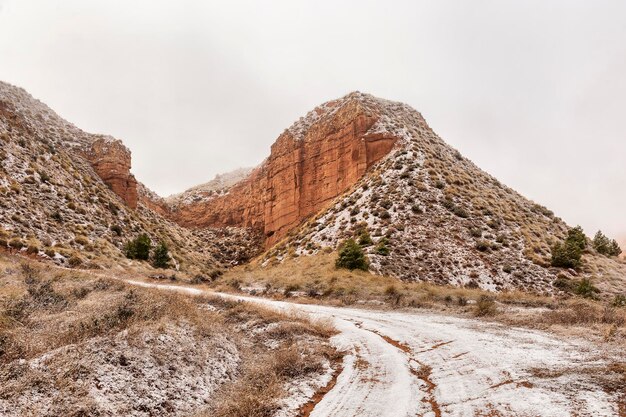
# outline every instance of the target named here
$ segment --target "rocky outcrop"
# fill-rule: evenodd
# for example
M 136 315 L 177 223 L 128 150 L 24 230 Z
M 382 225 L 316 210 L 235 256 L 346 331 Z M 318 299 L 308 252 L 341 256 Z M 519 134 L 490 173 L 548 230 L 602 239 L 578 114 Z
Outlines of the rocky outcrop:
M 266 238 L 266 246 L 270 246 L 282 238 L 290 230 L 308 217 L 329 205 L 335 198 L 355 184 L 371 166 L 387 154 L 399 137 L 385 130 L 373 129 L 380 116 L 370 109 L 355 95 L 320 106 L 281 135 L 272 146 L 269 158 L 245 179 L 232 187 L 226 194 L 180 206 L 172 214 L 174 220 L 185 226 L 198 227 L 242 226 L 262 230 Z
M 98 175 L 112 191 L 116 194 L 131 208 L 136 208 L 138 199 L 137 182 L 134 176 L 130 173 L 131 163 L 131 154 L 129 149 L 125 147 L 120 140 L 116 140 L 110 137 L 101 137 L 93 141 L 89 149 L 85 154 L 86 157 Z

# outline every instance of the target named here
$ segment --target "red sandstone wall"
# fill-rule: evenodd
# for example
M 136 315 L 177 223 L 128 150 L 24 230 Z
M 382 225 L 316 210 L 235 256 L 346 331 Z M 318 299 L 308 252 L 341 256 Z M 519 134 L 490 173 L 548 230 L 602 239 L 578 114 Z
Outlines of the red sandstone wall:
M 266 244 L 270 247 L 304 219 L 322 209 L 335 198 L 357 182 L 369 167 L 388 153 L 394 145 L 396 138 L 383 135 L 364 135 L 378 118 L 364 112 L 358 103 L 350 103 L 337 111 L 331 119 L 312 126 L 303 139 L 297 140 L 286 130 L 273 145 L 269 159 L 245 180 L 233 187 L 227 195 L 208 202 L 200 202 L 185 206 L 172 214 L 174 220 L 185 226 L 240 226 L 253 227 L 263 231 L 267 239 Z
M 137 207 L 137 182 L 134 176 L 130 173 L 131 163 L 131 152 L 118 140 L 111 140 L 104 138 L 93 141 L 90 150 L 86 153 L 86 157 L 91 164 L 95 171 L 106 184 L 119 196 L 124 200 L 127 205 L 133 209 Z

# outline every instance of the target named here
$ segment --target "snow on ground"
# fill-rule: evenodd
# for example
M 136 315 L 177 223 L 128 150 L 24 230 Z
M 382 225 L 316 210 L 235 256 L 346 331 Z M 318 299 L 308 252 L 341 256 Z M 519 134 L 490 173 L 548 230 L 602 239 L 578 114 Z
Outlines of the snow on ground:
M 582 417 L 620 416 L 616 398 L 602 389 L 585 372 L 576 373 L 576 369 L 606 365 L 611 352 L 598 350 L 597 346 L 581 340 L 559 338 L 544 332 L 505 326 L 476 320 L 418 312 L 386 312 L 313 305 L 301 305 L 258 298 L 222 295 L 285 310 L 295 309 L 319 318 L 331 318 L 340 333 L 332 339 L 335 346 L 346 351 L 342 371 L 334 387 L 313 410 L 311 417 L 343 417 L 462 416 L 488 415 L 565 417 L 574 415 Z M 199 289 L 157 285 L 165 289 L 181 290 L 193 294 L 201 293 Z M 130 282 L 146 286 L 158 286 L 154 284 Z M 569 373 L 558 372 L 569 368 Z M 551 377 L 543 375 L 553 373 Z

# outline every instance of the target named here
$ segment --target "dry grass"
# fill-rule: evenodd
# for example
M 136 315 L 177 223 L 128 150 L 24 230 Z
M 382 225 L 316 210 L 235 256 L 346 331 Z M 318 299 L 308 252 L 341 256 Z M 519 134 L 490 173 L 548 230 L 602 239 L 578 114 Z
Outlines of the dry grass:
M 209 371 L 201 368 L 234 357 L 222 366 L 231 367 L 223 388 L 213 392 L 204 391 L 206 398 L 181 414 L 200 412 L 208 406 L 218 415 L 262 415 L 276 409 L 278 402 L 286 392 L 283 386 L 293 380 L 323 371 L 335 353 L 328 345 L 328 338 L 336 332 L 328 322 L 310 320 L 302 315 L 281 313 L 248 303 L 227 301 L 216 297 L 194 297 L 152 289 L 132 287 L 118 281 L 52 268 L 22 259 L 0 255 L 0 366 L 0 414 L 6 401 L 19 401 L 12 406 L 18 416 L 35 386 L 45 402 L 49 396 L 55 415 L 97 414 L 102 405 L 93 399 L 87 386 L 94 379 L 98 369 L 109 366 L 110 356 L 122 371 L 127 370 L 130 362 L 137 363 L 142 360 L 152 360 L 167 371 L 168 364 L 201 375 Z M 131 407 L 144 407 L 155 415 L 181 415 L 174 404 L 166 402 L 162 404 L 135 404 L 116 409 L 122 414 L 135 415 L 139 411 Z M 29 361 L 37 361 L 50 353 L 56 370 L 46 373 L 28 366 Z M 164 337 L 176 345 L 177 335 L 182 335 L 185 346 L 158 348 L 159 342 L 147 342 Z M 140 378 L 132 383 L 142 386 L 143 370 L 132 378 Z M 158 395 L 167 397 L 171 394 L 166 391 Z M 103 356 L 97 356 L 104 351 L 111 352 Z M 164 384 L 171 387 L 170 381 L 164 380 Z
M 376 308 L 423 308 L 494 320 L 507 324 L 554 331 L 608 341 L 620 341 L 626 339 L 626 308 L 611 307 L 612 300 L 592 300 L 575 297 L 551 297 L 517 290 L 493 293 L 474 288 L 462 288 L 421 283 L 403 282 L 391 277 L 375 275 L 366 272 L 338 269 L 334 268 L 334 253 L 289 259 L 280 264 L 264 267 L 253 264 L 232 269 L 212 284 L 214 288 L 223 291 L 239 291 L 243 288 L 250 292 L 281 299 L 287 295 L 295 301 L 306 303 L 312 302 L 343 306 L 358 304 Z
M 272 417 L 279 408 L 279 404 L 276 400 L 284 395 L 283 388 L 288 380 L 305 377 L 312 374 L 318 374 L 324 371 L 324 363 L 333 360 L 337 353 L 323 346 L 317 346 L 307 350 L 296 344 L 288 344 L 263 356 L 242 370 L 242 377 L 235 383 L 226 385 L 222 390 L 224 394 L 219 404 L 200 416 L 223 417 Z

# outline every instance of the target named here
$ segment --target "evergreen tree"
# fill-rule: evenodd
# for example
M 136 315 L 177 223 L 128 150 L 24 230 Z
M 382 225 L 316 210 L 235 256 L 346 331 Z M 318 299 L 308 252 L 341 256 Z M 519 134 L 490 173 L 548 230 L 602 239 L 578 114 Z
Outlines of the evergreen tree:
M 587 248 L 587 238 L 581 226 L 577 226 L 568 231 L 567 241 L 568 241 L 572 244 L 576 245 L 581 251 Z
M 124 249 L 125 254 L 129 259 L 148 260 L 149 258 L 151 246 L 151 241 L 148 235 L 144 233 L 140 235 L 136 238 L 126 243 Z
M 565 242 L 556 243 L 552 249 L 552 259 L 551 263 L 553 267 L 570 268 L 579 268 L 582 253 L 581 249 L 576 244 L 566 240 Z
M 609 255 L 611 247 L 611 241 L 600 231 L 598 231 L 595 236 L 593 240 L 593 246 L 596 251 L 601 254 L 605 255 Z
M 586 237 L 581 227 L 578 226 L 569 230 L 566 240 L 564 242 L 556 243 L 552 249 L 552 266 L 566 268 L 578 268 L 580 265 L 582 253 L 587 246 Z
M 347 239 L 342 245 L 339 252 L 339 256 L 336 262 L 336 268 L 345 268 L 351 270 L 358 269 L 366 271 L 368 270 L 368 264 L 367 259 L 361 247 L 352 239 Z
M 610 245 L 609 252 L 609 256 L 619 256 L 622 252 L 622 250 L 616 240 L 612 240 Z
M 158 246 L 154 249 L 153 254 L 153 266 L 156 268 L 169 268 L 170 257 L 167 246 L 164 242 L 160 242 Z

